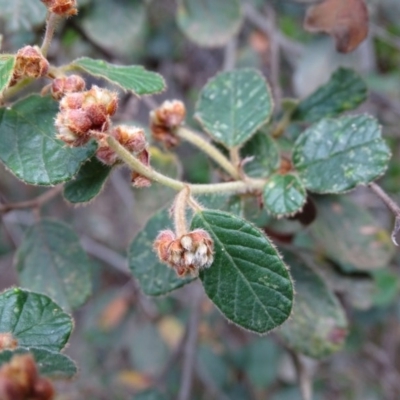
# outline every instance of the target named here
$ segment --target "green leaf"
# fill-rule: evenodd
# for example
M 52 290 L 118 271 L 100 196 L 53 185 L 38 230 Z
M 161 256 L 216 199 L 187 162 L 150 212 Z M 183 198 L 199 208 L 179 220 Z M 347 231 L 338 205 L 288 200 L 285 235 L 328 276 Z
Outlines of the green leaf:
M 222 0 L 178 0 L 177 19 L 178 26 L 189 39 L 198 44 L 205 47 L 216 47 L 225 45 L 239 30 L 241 25 L 242 19 L 240 0 L 232 0 L 228 1 Z
M 93 76 L 102 78 L 120 87 L 125 90 L 129 90 L 138 95 L 145 95 L 159 93 L 165 89 L 165 83 L 163 78 L 159 74 L 149 71 L 148 71 L 141 66 L 126 66 L 114 65 L 101 60 L 96 60 L 85 57 L 75 60 L 71 65 Z
M 342 196 L 323 196 L 315 199 L 315 203 L 318 211 L 318 217 L 310 227 L 312 234 L 317 242 L 325 251 L 329 257 L 340 264 L 361 270 L 370 270 L 382 268 L 388 265 L 394 254 L 395 248 L 391 241 L 389 233 L 380 227 L 370 213 L 349 199 Z
M 32 95 L 14 104 L 13 107 L 0 109 L 0 148 L 0 159 L 13 174 L 26 183 L 37 185 L 54 185 L 71 179 L 78 171 L 82 163 L 96 152 L 96 145 L 93 141 L 86 146 L 77 148 L 69 148 L 61 141 L 55 138 L 54 118 L 58 109 L 57 103 L 50 98 Z
M 295 142 L 293 157 L 293 163 L 307 189 L 317 193 L 341 193 L 361 184 L 366 184 L 376 179 L 385 172 L 391 155 L 388 147 L 381 136 L 381 128 L 376 119 L 366 115 L 348 116 L 337 119 L 325 119 L 313 125 L 301 134 Z
M 348 327 L 344 311 L 339 302 L 332 292 L 327 287 L 324 282 L 313 270 L 293 256 L 285 253 L 285 260 L 288 264 L 295 283 L 295 292 L 296 292 L 292 316 L 277 332 L 291 348 L 310 357 L 317 358 L 325 357 L 341 349 L 345 341 Z
M 25 0 L 16 0 L 12 1 L 6 0 L 0 0 L 0 18 L 6 22 L 6 27 L 9 32 L 15 32 L 23 30 L 31 30 L 35 26 L 39 25 L 45 21 L 46 13 L 46 9 L 44 5 L 37 1 Z
M 67 314 L 55 303 L 47 296 L 18 288 L 14 288 L 5 291 L 0 294 L 0 332 L 7 332 L 11 333 L 21 347 L 39 347 L 54 351 L 61 350 L 66 345 L 73 328 L 73 323 L 71 317 Z
M 161 263 L 153 249 L 153 243 L 160 230 L 171 229 L 172 222 L 167 209 L 159 211 L 149 220 L 145 226 L 134 239 L 129 248 L 128 254 L 129 266 L 133 275 L 139 282 L 141 289 L 146 295 L 153 296 L 162 295 L 181 287 L 193 280 L 191 279 L 182 279 L 178 277 L 174 271 L 165 264 Z
M 102 190 L 106 181 L 110 174 L 112 169 L 110 166 L 105 165 L 99 161 L 96 157 L 93 157 L 85 163 L 80 169 L 76 177 L 65 184 L 63 195 L 65 199 L 74 204 L 88 202 L 95 198 Z
M 301 210 L 305 203 L 307 196 L 306 191 L 298 177 L 291 174 L 282 175 L 276 174 L 269 179 L 264 188 L 263 195 L 264 206 L 268 212 L 277 217 L 292 215 Z
M 244 361 L 243 370 L 250 380 L 252 387 L 256 388 L 259 390 L 264 390 L 274 382 L 279 372 L 276 367 L 279 363 L 282 352 L 281 348 L 272 340 L 268 338 L 256 338 L 244 348 Z M 265 363 L 267 359 L 269 363 Z
M 242 145 L 253 136 L 262 125 L 267 122 L 272 113 L 273 106 L 273 102 L 270 90 L 265 80 L 260 73 L 252 69 L 242 69 L 228 72 L 224 72 L 219 74 L 208 82 L 206 86 L 202 89 L 199 100 L 196 106 L 196 112 L 195 116 L 212 138 L 230 148 Z
M 69 379 L 77 374 L 77 368 L 75 363 L 67 356 L 56 351 L 52 351 L 47 349 L 33 347 L 27 348 L 20 347 L 14 350 L 5 350 L 0 353 L 0 366 L 10 361 L 13 356 L 17 354 L 22 354 L 31 353 L 37 363 L 40 374 L 55 379 Z
M 65 309 L 76 308 L 82 305 L 91 293 L 90 261 L 79 243 L 79 239 L 74 231 L 63 223 L 51 220 L 42 220 L 28 229 L 22 243 L 18 249 L 14 260 L 19 276 L 21 285 L 31 290 L 47 294 Z
M 367 96 L 367 86 L 361 77 L 353 70 L 345 68 L 338 68 L 332 75 L 329 81 L 324 85 L 320 87 L 313 93 L 299 103 L 293 114 L 293 119 L 315 122 L 325 117 L 333 117 L 338 115 L 343 112 L 354 109 L 366 100 Z
M 204 270 L 199 274 L 208 296 L 226 318 L 244 328 L 257 333 L 265 333 L 275 328 L 284 322 L 290 315 L 293 297 L 293 287 L 289 273 L 279 254 L 271 242 L 261 231 L 245 220 L 224 212 L 208 210 L 195 214 L 192 223 L 192 229 L 201 228 L 206 230 L 213 238 L 215 251 L 213 263 L 210 268 Z
M 244 172 L 251 177 L 260 178 L 267 178 L 279 167 L 280 159 L 279 149 L 275 141 L 268 135 L 262 132 L 257 132 L 243 147 L 240 152 L 242 159 L 249 158 L 249 161 L 244 164 Z
M 0 94 L 2 93 L 5 88 L 7 88 L 8 85 L 11 79 L 12 79 L 15 62 L 15 57 L 11 55 L 8 56 L 4 55 L 0 55 Z
M 109 0 L 97 0 L 90 2 L 90 6 L 86 9 L 82 19 L 78 19 L 77 23 L 80 23 L 82 29 L 89 38 L 91 42 L 95 43 L 101 48 L 106 50 L 120 59 L 131 59 L 142 52 L 145 47 L 146 23 L 146 3 L 142 0 L 114 0 L 111 4 Z

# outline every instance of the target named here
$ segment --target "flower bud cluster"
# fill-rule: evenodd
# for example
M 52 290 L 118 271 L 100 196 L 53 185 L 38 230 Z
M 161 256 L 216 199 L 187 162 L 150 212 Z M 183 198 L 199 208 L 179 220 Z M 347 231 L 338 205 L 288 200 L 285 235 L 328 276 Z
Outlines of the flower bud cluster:
M 85 82 L 83 78 L 78 75 L 71 75 L 69 76 L 65 76 L 58 78 L 54 79 L 51 85 L 51 94 L 54 99 L 58 101 L 66 94 L 69 93 L 80 92 L 85 89 Z
M 183 123 L 186 113 L 185 105 L 181 101 L 175 100 L 163 102 L 160 107 L 154 110 L 150 114 L 150 128 L 154 139 L 163 143 L 168 148 L 176 147 L 179 143 L 179 138 L 174 134 L 174 130 Z
M 46 58 L 42 54 L 40 50 L 37 46 L 26 46 L 18 50 L 15 63 L 13 75 L 10 86 L 14 85 L 19 79 L 24 77 L 33 78 L 38 78 L 46 75 L 49 68 L 49 64 Z
M 51 12 L 59 15 L 65 17 L 69 17 L 77 14 L 78 13 L 77 6 L 77 1 L 75 0 L 41 0 L 45 5 L 48 9 Z
M 150 156 L 147 147 L 147 140 L 143 129 L 131 126 L 120 125 L 112 129 L 109 135 L 116 139 L 118 142 L 130 152 L 134 154 L 144 165 L 148 166 L 150 161 Z M 106 136 L 99 141 L 99 146 L 96 155 L 100 161 L 107 165 L 113 165 L 117 162 L 118 158 L 117 154 L 109 147 Z M 133 170 L 131 177 L 131 181 L 135 187 L 147 187 L 151 185 L 151 181 L 147 178 L 134 171 Z
M 116 112 L 117 106 L 117 95 L 110 91 L 94 86 L 89 90 L 82 92 L 70 93 L 66 93 L 60 102 L 60 111 L 57 115 L 55 123 L 58 133 L 57 138 L 63 141 L 68 145 L 72 147 L 81 146 L 87 143 L 91 137 L 101 138 L 105 136 L 105 132 L 108 130 L 110 123 L 110 117 Z
M 48 379 L 40 377 L 37 370 L 37 367 L 33 358 L 30 354 L 25 354 L 21 355 L 14 355 L 10 362 L 4 365 L 0 369 L 0 400 L 52 400 L 54 397 L 54 390 L 52 384 Z
M 129 151 L 137 155 L 142 153 L 142 152 L 146 151 L 147 143 L 146 137 L 143 129 L 137 127 L 121 125 L 111 129 L 110 136 L 114 137 L 117 141 Z M 116 153 L 110 148 L 105 137 L 99 141 L 99 146 L 96 154 L 98 159 L 107 165 L 114 165 L 117 161 L 118 158 Z
M 161 231 L 154 242 L 154 248 L 160 260 L 166 263 L 175 270 L 179 277 L 184 277 L 188 275 L 197 276 L 201 269 L 210 267 L 213 262 L 213 241 L 209 234 L 205 230 L 197 229 L 178 238 L 177 239 L 175 234 L 170 230 Z

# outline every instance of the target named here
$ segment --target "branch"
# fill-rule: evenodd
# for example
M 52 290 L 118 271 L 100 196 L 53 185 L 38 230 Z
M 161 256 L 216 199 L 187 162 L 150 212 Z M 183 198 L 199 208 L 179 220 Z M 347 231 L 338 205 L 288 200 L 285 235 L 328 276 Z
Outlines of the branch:
M 243 8 L 247 19 L 262 32 L 269 37 L 271 34 L 271 30 L 272 28 L 270 23 L 264 15 L 262 14 L 249 3 L 245 3 Z M 283 35 L 279 30 L 275 32 L 277 42 L 282 49 L 289 54 L 298 57 L 304 53 L 304 46 L 299 43 L 293 41 Z
M 63 187 L 62 185 L 53 188 L 49 190 L 37 197 L 31 200 L 24 201 L 15 203 L 0 204 L 0 213 L 6 213 L 13 210 L 22 209 L 28 208 L 37 209 L 41 208 L 44 204 L 48 202 L 56 196 L 62 191 Z
M 45 34 L 41 48 L 41 51 L 44 57 L 46 57 L 53 37 L 56 26 L 60 19 L 59 15 L 53 13 L 49 13 L 46 23 L 46 29 Z
M 238 193 L 243 193 L 256 190 L 260 190 L 265 185 L 265 181 L 260 179 L 248 179 L 245 181 L 238 181 L 210 184 L 188 184 L 183 182 L 166 176 L 143 164 L 120 144 L 117 140 L 112 137 L 108 137 L 107 141 L 110 147 L 119 157 L 123 161 L 133 170 L 151 180 L 172 188 L 178 192 L 188 186 L 192 194 L 200 194 L 223 193 L 231 192 Z
M 299 384 L 302 400 L 312 400 L 313 396 L 312 391 L 312 380 L 304 364 L 301 359 L 300 355 L 294 351 L 290 350 L 288 351 L 291 356 L 297 373 L 297 377 Z
M 396 202 L 390 198 L 388 194 L 378 185 L 373 182 L 368 185 L 375 193 L 386 205 L 395 216 L 395 224 L 391 236 L 393 242 L 397 247 L 398 245 L 396 238 L 397 233 L 400 231 L 400 208 Z
M 177 400 L 191 400 L 191 391 L 194 369 L 196 361 L 196 354 L 198 334 L 198 330 L 201 312 L 200 307 L 203 294 L 201 287 L 197 285 L 191 294 L 192 296 L 192 304 L 189 322 L 187 328 L 187 339 L 184 350 L 184 356 L 180 389 Z
M 229 41 L 225 47 L 224 51 L 224 55 L 223 70 L 225 71 L 229 71 L 233 69 L 234 69 L 236 61 L 237 40 L 235 36 L 234 38 L 233 38 Z
M 184 127 L 180 127 L 175 131 L 176 135 L 197 147 L 217 163 L 228 173 L 235 179 L 240 179 L 239 173 L 237 169 L 218 149 L 207 141 L 202 137 L 189 129 Z

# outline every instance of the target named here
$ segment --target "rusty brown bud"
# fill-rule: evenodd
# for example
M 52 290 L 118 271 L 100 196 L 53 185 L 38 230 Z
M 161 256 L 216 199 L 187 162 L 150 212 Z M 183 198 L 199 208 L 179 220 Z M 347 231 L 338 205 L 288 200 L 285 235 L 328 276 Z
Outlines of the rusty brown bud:
M 83 78 L 77 75 L 72 75 L 65 77 L 57 78 L 53 80 L 51 87 L 51 95 L 55 100 L 59 100 L 67 93 L 82 92 L 85 88 L 85 82 Z
M 67 17 L 75 15 L 78 13 L 77 6 L 77 1 L 75 0 L 41 0 L 46 6 L 50 12 L 57 14 L 61 16 Z
M 183 235 L 179 238 L 175 238 L 175 234 L 171 231 L 161 231 L 154 242 L 154 249 L 161 261 L 167 263 L 170 267 L 174 269 L 178 276 L 183 277 L 190 275 L 197 276 L 201 269 L 210 267 L 213 261 L 213 241 L 209 234 L 204 230 L 200 229 L 195 230 Z
M 174 133 L 174 129 L 183 123 L 186 113 L 185 105 L 181 101 L 175 100 L 171 101 L 165 101 L 161 106 L 150 113 L 150 127 L 154 140 L 162 142 L 167 148 L 176 147 L 179 143 L 179 139 Z
M 18 79 L 22 77 L 37 78 L 41 77 L 47 74 L 49 64 L 46 58 L 42 54 L 40 50 L 37 46 L 26 46 L 20 49 L 19 49 L 16 55 L 16 58 L 13 76 L 12 80 L 11 85 L 15 84 Z

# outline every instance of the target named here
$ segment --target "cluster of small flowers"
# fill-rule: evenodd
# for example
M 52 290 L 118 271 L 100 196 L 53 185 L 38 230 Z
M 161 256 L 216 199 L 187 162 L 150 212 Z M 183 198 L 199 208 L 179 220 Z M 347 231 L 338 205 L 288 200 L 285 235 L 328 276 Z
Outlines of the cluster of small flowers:
M 205 230 L 197 229 L 176 239 L 176 235 L 170 230 L 161 231 L 154 242 L 154 249 L 157 253 L 160 260 L 166 263 L 175 270 L 179 277 L 184 277 L 188 275 L 197 276 L 201 269 L 210 267 L 213 262 L 213 242 L 209 234 Z
M 135 154 L 139 161 L 148 166 L 150 162 L 150 156 L 147 147 L 147 141 L 143 129 L 131 126 L 120 125 L 112 129 L 109 135 L 113 137 L 123 146 L 132 153 Z M 108 145 L 106 138 L 99 140 L 99 146 L 96 154 L 98 159 L 107 165 L 113 165 L 119 160 L 116 154 Z M 147 187 L 151 185 L 151 181 L 147 178 L 134 171 L 131 173 L 131 182 L 136 187 Z
M 67 93 L 61 98 L 60 105 L 60 111 L 57 115 L 55 125 L 58 131 L 57 138 L 63 141 L 71 147 L 75 147 L 85 145 L 92 137 L 103 138 L 110 125 L 110 117 L 116 112 L 117 106 L 117 94 L 104 89 L 94 86 L 89 91 L 79 91 Z M 60 94 L 56 91 L 58 96 Z
M 175 100 L 163 102 L 160 107 L 154 110 L 150 113 L 150 128 L 154 139 L 163 143 L 168 148 L 176 147 L 179 143 L 179 138 L 174 134 L 174 130 L 183 123 L 186 113 L 185 105 L 181 101 Z
M 75 0 L 41 0 L 45 5 L 48 9 L 51 12 L 59 15 L 65 17 L 69 17 L 77 14 L 78 12 L 77 5 L 77 1 Z
M 54 397 L 54 390 L 51 382 L 47 379 L 39 376 L 35 362 L 33 358 L 30 354 L 25 354 L 21 355 L 14 355 L 10 362 L 4 365 L 0 369 L 0 400 L 52 400 Z
M 56 100 L 60 100 L 60 111 L 57 115 L 55 125 L 58 132 L 57 137 L 71 147 L 76 147 L 84 145 L 91 139 L 97 140 L 98 146 L 96 157 L 105 164 L 112 166 L 118 162 L 117 154 L 108 146 L 107 138 L 111 136 L 130 152 L 134 154 L 144 165 L 148 166 L 150 160 L 145 133 L 141 128 L 122 125 L 111 128 L 111 117 L 116 112 L 118 101 L 116 93 L 94 86 L 88 91 L 84 91 L 85 83 L 81 77 L 74 75 L 55 79 L 50 87 L 52 95 Z M 146 187 L 151 185 L 150 180 L 133 171 L 131 179 L 134 186 L 139 187 Z
M 20 49 L 19 49 L 16 55 L 15 64 L 12 78 L 9 86 L 15 85 L 19 79 L 24 77 L 33 78 L 39 78 L 46 75 L 49 68 L 49 64 L 46 58 L 42 54 L 40 50 L 37 46 L 26 46 Z

